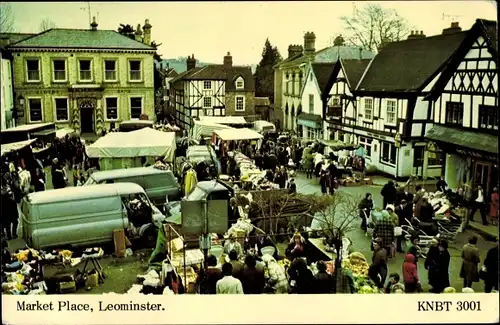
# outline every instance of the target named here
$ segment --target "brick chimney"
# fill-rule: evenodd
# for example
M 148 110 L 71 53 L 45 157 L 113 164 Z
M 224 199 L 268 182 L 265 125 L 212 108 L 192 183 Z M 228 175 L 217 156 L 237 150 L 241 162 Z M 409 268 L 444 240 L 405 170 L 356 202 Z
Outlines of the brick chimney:
M 290 44 L 288 48 L 288 58 L 290 58 L 296 55 L 304 53 L 303 52 L 303 46 L 301 45 Z
M 306 32 L 304 36 L 304 54 L 308 55 L 309 54 L 313 54 L 315 51 L 315 42 L 316 38 L 314 32 Z
M 144 35 L 143 36 L 143 43 L 149 46 L 150 44 L 151 46 L 151 31 L 152 25 L 150 25 L 149 20 L 150 19 L 146 19 L 143 28 Z
M 411 31 L 411 32 L 407 39 L 419 39 L 424 38 L 427 36 L 422 32 L 424 31 Z
M 232 57 L 230 53 L 231 52 L 227 52 L 227 54 L 228 55 L 224 56 L 223 61 L 223 65 L 226 67 L 232 67 Z
M 191 58 L 188 54 L 188 57 L 186 61 L 186 66 L 188 71 L 195 68 L 196 66 L 196 58 L 195 60 L 194 55 L 193 53 Z
M 142 34 L 143 34 L 141 29 L 141 25 L 139 24 L 138 23 L 135 33 L 135 40 L 139 42 L 142 42 L 143 39 Z
M 448 34 L 452 34 L 457 33 L 462 31 L 461 27 L 459 26 L 459 22 L 452 22 L 450 27 L 448 28 L 443 29 L 442 33 L 443 35 Z
M 96 18 L 94 15 L 93 20 L 90 26 L 91 26 L 91 30 L 94 31 L 96 31 L 98 26 L 98 23 L 96 22 Z

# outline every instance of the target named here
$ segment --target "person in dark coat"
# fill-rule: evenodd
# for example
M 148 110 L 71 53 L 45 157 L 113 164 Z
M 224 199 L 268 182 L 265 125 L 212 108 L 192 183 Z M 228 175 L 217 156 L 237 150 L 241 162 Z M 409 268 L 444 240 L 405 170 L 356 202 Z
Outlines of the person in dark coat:
M 470 211 L 469 220 L 470 221 L 474 221 L 474 216 L 475 214 L 479 209 L 482 220 L 483 225 L 488 225 L 488 224 L 486 216 L 486 197 L 483 189 L 481 185 L 478 185 L 477 189 L 473 191 L 472 202 L 472 207 Z
M 312 273 L 307 267 L 307 264 L 305 260 L 301 258 L 296 258 L 291 264 L 287 271 L 289 276 L 291 291 L 292 294 L 312 294 L 315 292 L 316 284 L 315 286 L 316 279 Z
M 320 173 L 320 181 L 321 191 L 323 195 L 326 195 L 329 187 L 329 181 L 330 181 L 327 171 L 322 170 Z
M 406 195 L 404 187 L 398 187 L 396 191 L 396 195 L 394 205 L 396 206 L 400 205 L 401 201 L 403 200 L 407 200 L 407 195 Z
M 370 266 L 368 275 L 377 286 L 379 288 L 383 288 L 388 271 L 387 265 L 388 253 L 386 249 L 382 247 L 382 241 L 379 237 L 373 240 L 373 245 L 374 249 L 372 259 L 372 263 Z
M 328 272 L 327 274 L 327 267 L 324 261 L 319 261 L 317 264 L 318 273 L 314 276 L 316 280 L 315 283 L 316 288 L 315 293 L 320 294 L 326 294 L 333 293 L 333 287 L 334 283 L 333 278 Z
M 296 194 L 297 190 L 297 188 L 295 182 L 293 178 L 291 178 L 288 185 L 289 193 L 290 194 Z
M 476 246 L 478 239 L 476 236 L 471 236 L 469 240 L 468 244 L 464 245 L 461 256 L 463 260 L 460 272 L 460 277 L 463 278 L 463 287 L 471 288 L 473 282 L 479 282 L 478 266 L 480 259 L 480 252 Z
M 438 242 L 437 240 L 433 240 L 430 248 L 427 254 L 425 261 L 424 266 L 428 271 L 428 277 L 429 285 L 432 287 L 431 292 L 436 293 L 441 293 L 445 288 L 449 286 L 449 277 L 448 272 L 450 260 L 450 255 L 448 251 L 448 242 L 442 240 Z
M 10 240 L 17 237 L 18 216 L 17 204 L 15 200 L 14 194 L 10 186 L 2 183 L 1 190 L 1 218 L 2 230 L 6 235 L 7 239 Z
M 66 186 L 66 182 L 63 170 L 63 165 L 59 161 L 57 158 L 55 158 L 52 165 L 51 170 L 53 188 L 56 189 L 65 188 Z
M 300 257 L 305 257 L 306 255 L 306 245 L 305 240 L 300 233 L 295 233 L 285 252 L 285 254 L 289 260 L 293 260 Z
M 367 218 L 370 214 L 372 209 L 373 209 L 373 203 L 372 196 L 370 193 L 366 193 L 364 199 L 359 203 L 358 207 L 360 210 L 360 216 L 362 220 L 361 224 L 361 228 L 365 233 L 366 235 L 367 229 Z
M 202 281 L 201 290 L 202 294 L 216 294 L 216 285 L 218 280 L 222 279 L 222 271 L 217 266 L 217 259 L 214 255 L 207 256 L 207 261 L 208 267 L 205 275 Z
M 41 169 L 36 167 L 35 176 L 33 180 L 35 192 L 44 191 L 45 189 L 45 176 Z
M 494 247 L 488 250 L 484 263 L 485 271 L 484 283 L 485 285 L 485 293 L 490 293 L 493 289 L 498 290 L 499 287 L 498 282 L 498 266 L 499 250 L 498 239 L 497 241 L 497 245 Z
M 393 181 L 388 181 L 388 183 L 384 185 L 384 186 L 381 191 L 381 194 L 383 198 L 383 207 L 385 210 L 385 207 L 389 204 L 394 204 L 396 199 L 396 189 Z
M 245 265 L 241 262 L 238 259 L 238 254 L 235 250 L 231 250 L 229 254 L 230 262 L 229 262 L 232 266 L 232 276 L 240 280 L 240 282 L 243 278 L 243 273 Z
M 422 198 L 422 203 L 420 207 L 420 214 L 418 218 L 421 222 L 432 222 L 435 215 L 435 213 L 433 208 L 429 203 L 427 198 Z
M 441 176 L 436 184 L 436 188 L 438 192 L 439 191 L 443 193 L 445 193 L 448 186 L 448 185 L 445 180 L 444 182 L 443 176 L 442 178 Z
M 265 280 L 264 269 L 255 267 L 257 266 L 255 257 L 251 255 L 247 255 L 245 259 L 245 266 L 243 271 L 243 275 L 242 282 L 244 294 L 263 294 L 265 285 Z

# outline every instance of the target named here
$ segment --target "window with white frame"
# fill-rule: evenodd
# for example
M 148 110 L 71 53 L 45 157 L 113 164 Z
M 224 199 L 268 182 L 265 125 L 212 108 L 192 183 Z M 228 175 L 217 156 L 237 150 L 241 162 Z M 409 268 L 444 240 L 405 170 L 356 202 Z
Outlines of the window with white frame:
M 309 113 L 313 114 L 314 112 L 314 94 L 309 94 Z
M 211 116 L 215 115 L 213 113 L 213 109 L 206 109 L 205 112 L 205 116 Z
M 206 89 L 210 89 L 212 88 L 212 84 L 210 80 L 205 80 L 203 83 L 203 88 Z
M 371 156 L 372 147 L 372 143 L 373 139 L 365 137 L 359 137 L 358 142 L 364 149 L 365 157 L 370 158 Z
M 79 60 L 79 77 L 80 81 L 91 81 L 92 79 L 92 73 L 91 60 L 86 60 L 88 59 L 84 60 Z
M 244 81 L 242 77 L 238 77 L 235 84 L 236 89 L 243 89 L 244 87 Z
M 43 121 L 42 108 L 42 103 L 40 98 L 31 98 L 29 99 L 28 99 L 29 119 L 30 122 L 41 122 Z
M 370 120 L 373 118 L 373 99 L 369 98 L 365 98 L 364 101 L 364 118 Z
M 142 72 L 141 67 L 142 65 L 140 60 L 130 60 L 129 63 L 129 81 L 141 81 L 142 79 Z
M 68 98 L 55 98 L 54 100 L 55 104 L 56 122 L 63 121 L 68 121 L 69 119 L 69 115 Z
M 245 109 L 245 97 L 243 96 L 236 96 L 235 99 L 235 111 L 244 111 Z
M 117 64 L 116 60 L 105 60 L 104 63 L 105 77 L 105 81 L 116 81 L 117 79 Z
M 106 119 L 109 120 L 117 120 L 118 118 L 118 98 L 114 97 L 108 97 L 105 99 L 106 109 Z
M 391 124 L 395 124 L 396 122 L 396 101 L 394 100 L 387 100 L 386 107 L 386 122 Z
M 204 97 L 203 100 L 203 107 L 206 108 L 211 108 L 212 106 L 212 98 L 210 97 Z
M 130 100 L 130 109 L 131 119 L 139 119 L 142 113 L 142 98 L 140 97 L 131 97 Z
M 381 161 L 387 163 L 394 165 L 396 164 L 397 155 L 397 149 L 394 144 L 386 142 L 382 142 L 381 145 L 382 152 L 381 157 Z
M 41 80 L 40 77 L 40 63 L 39 59 L 29 59 L 27 60 L 26 60 L 27 80 L 29 82 L 38 82 Z
M 479 105 L 479 127 L 485 129 L 489 129 L 498 130 L 498 108 L 497 106 L 487 105 Z
M 56 59 L 52 61 L 53 65 L 53 80 L 56 81 L 67 81 L 66 61 L 67 60 Z

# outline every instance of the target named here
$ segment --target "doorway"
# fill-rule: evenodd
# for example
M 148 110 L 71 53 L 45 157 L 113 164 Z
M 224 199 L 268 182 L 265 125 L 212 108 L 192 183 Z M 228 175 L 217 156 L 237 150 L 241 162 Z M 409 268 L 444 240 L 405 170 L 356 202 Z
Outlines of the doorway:
M 414 148 L 413 163 L 413 174 L 419 176 L 423 176 L 424 158 L 424 146 L 415 146 Z
M 491 176 L 492 164 L 490 163 L 475 162 L 473 169 L 473 183 L 474 187 L 481 185 L 485 191 L 488 195 L 491 191 L 491 186 L 492 174 Z
M 91 101 L 85 101 L 80 104 L 80 109 L 81 133 L 94 133 L 94 111 L 95 107 Z

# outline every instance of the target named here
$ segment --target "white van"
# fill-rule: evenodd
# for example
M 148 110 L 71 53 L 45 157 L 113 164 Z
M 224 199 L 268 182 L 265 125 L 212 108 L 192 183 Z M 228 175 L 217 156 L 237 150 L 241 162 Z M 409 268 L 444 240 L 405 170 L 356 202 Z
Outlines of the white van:
M 53 248 L 65 246 L 87 246 L 106 243 L 113 241 L 113 229 L 124 229 L 128 238 L 142 238 L 150 247 L 156 243 L 157 227 L 160 227 L 165 217 L 150 201 L 145 192 L 139 185 L 131 183 L 119 183 L 66 188 L 32 193 L 23 199 L 21 207 L 23 228 L 23 238 L 28 246 L 37 249 Z M 141 206 L 141 210 L 131 208 Z

